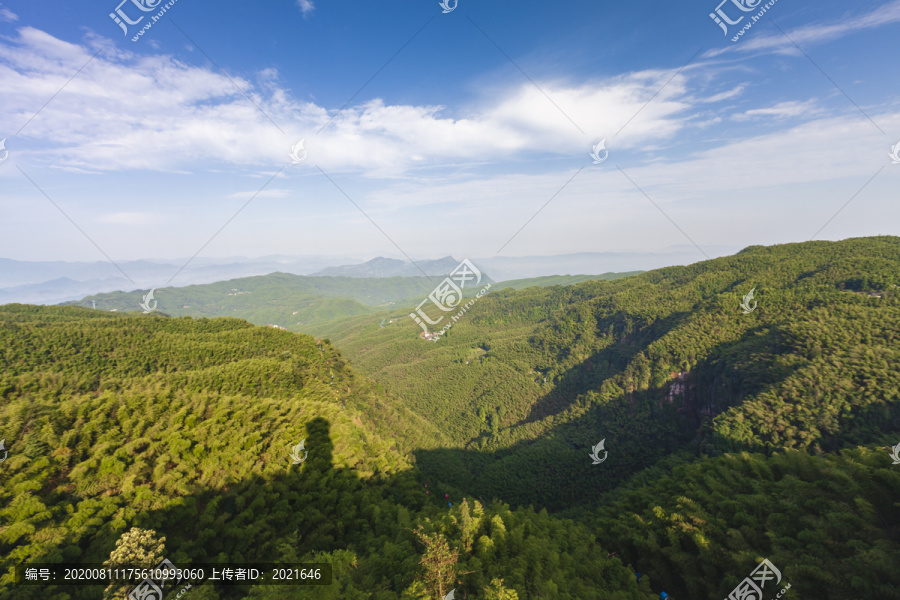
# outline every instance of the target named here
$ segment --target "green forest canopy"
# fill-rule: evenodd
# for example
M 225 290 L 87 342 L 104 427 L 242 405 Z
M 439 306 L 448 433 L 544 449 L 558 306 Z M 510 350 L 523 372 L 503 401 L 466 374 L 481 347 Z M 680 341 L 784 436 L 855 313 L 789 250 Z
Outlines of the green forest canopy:
M 170 316 L 216 317 L 223 316 L 242 318 L 259 325 L 277 325 L 291 331 L 308 331 L 311 326 L 344 317 L 377 313 L 397 307 L 414 306 L 430 293 L 441 278 L 436 276 L 430 280 L 423 277 L 358 278 L 326 276 L 302 276 L 283 273 L 274 273 L 267 275 L 241 278 L 216 283 L 155 289 L 153 298 L 157 310 Z M 119 312 L 142 312 L 140 305 L 147 290 L 128 292 L 114 292 L 94 295 L 66 304 Z M 552 276 L 492 283 L 492 289 L 521 289 L 534 286 L 567 285 L 593 280 L 611 280 L 634 273 L 607 273 L 600 275 Z M 470 296 L 478 290 L 463 290 Z M 376 323 L 382 317 L 373 317 Z M 485 275 L 484 283 L 491 280 Z
M 180 566 L 208 562 L 324 561 L 334 565 L 335 584 L 322 588 L 219 588 L 205 583 L 188 592 L 198 598 L 439 598 L 455 587 L 458 598 L 656 598 L 663 589 L 674 598 L 723 598 L 766 557 L 778 567 L 796 598 L 900 598 L 900 470 L 886 450 L 900 441 L 898 357 L 900 238 L 883 237 L 750 248 L 732 257 L 648 272 L 616 281 L 493 292 L 482 298 L 437 344 L 417 338 L 418 327 L 401 310 L 387 327 L 355 316 L 316 329 L 335 343 L 230 319 L 192 319 L 58 307 L 0 306 L 3 361 L 0 430 L 10 457 L 0 465 L 0 555 L 6 572 L 19 561 L 104 562 L 133 535 Z M 103 588 L 13 587 L 5 576 L 1 595 L 12 598 L 102 598 Z M 309 460 L 292 466 L 289 450 L 305 437 Z M 587 454 L 602 437 L 609 458 L 596 466 Z M 744 315 L 738 304 L 752 287 L 759 307 Z

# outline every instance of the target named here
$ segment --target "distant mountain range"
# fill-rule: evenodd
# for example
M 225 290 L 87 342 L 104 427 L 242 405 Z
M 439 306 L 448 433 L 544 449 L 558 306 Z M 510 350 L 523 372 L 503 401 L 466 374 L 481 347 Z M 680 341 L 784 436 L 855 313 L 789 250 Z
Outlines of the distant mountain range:
M 348 265 L 326 268 L 312 275 L 318 276 L 338 276 L 359 278 L 390 277 L 400 276 L 402 277 L 443 276 L 451 273 L 462 262 L 450 256 L 435 260 L 421 260 L 410 263 L 401 260 L 381 257 L 376 258 L 361 264 Z M 473 262 L 479 269 L 478 264 Z
M 451 272 L 461 261 L 450 256 L 434 260 L 416 259 L 414 263 L 394 258 L 379 257 L 365 262 L 352 257 L 300 256 L 273 255 L 259 258 L 238 257 L 121 261 L 115 265 L 109 262 L 22 261 L 0 258 L 0 304 L 13 303 L 52 304 L 81 299 L 87 295 L 119 291 L 128 292 L 141 289 L 182 287 L 278 273 L 332 277 L 368 278 L 404 277 L 442 276 Z M 469 258 L 492 281 L 498 282 L 561 275 L 600 275 L 612 272 L 631 272 L 693 263 L 706 257 L 691 246 L 674 246 L 662 252 L 627 252 L 582 253 L 548 256 Z M 707 247 L 705 251 L 710 258 L 734 254 L 739 248 Z
M 119 261 L 115 264 L 108 261 L 80 262 L 56 261 L 22 261 L 0 258 L 0 289 L 27 284 L 35 284 L 61 278 L 83 282 L 91 280 L 117 280 L 129 284 L 129 278 L 137 284 L 135 288 L 149 284 L 160 286 L 177 274 L 173 285 L 186 285 L 190 283 L 198 283 L 197 279 L 221 280 L 225 278 L 265 274 L 278 271 L 300 274 L 310 274 L 325 267 L 344 264 L 355 261 L 353 257 L 295 256 L 274 255 L 255 258 L 240 257 L 208 258 L 145 259 L 130 261 Z
M 36 304 L 53 304 L 72 299 L 76 299 L 100 290 L 113 290 L 122 288 L 124 280 L 113 278 L 100 280 L 94 279 L 83 281 L 78 281 L 65 277 L 37 283 L 32 283 L 0 289 L 0 305 L 14 302 Z
M 668 248 L 666 252 L 624 252 L 580 253 L 550 256 L 542 256 L 475 258 L 469 259 L 484 273 L 490 273 L 492 280 L 499 282 L 559 275 L 599 275 L 612 272 L 633 272 L 694 263 L 707 258 L 715 258 L 736 253 L 740 248 L 713 247 L 705 249 L 706 256 L 693 246 L 682 245 Z M 428 275 L 446 275 L 461 262 L 450 256 L 435 260 L 417 260 L 413 263 L 395 259 L 379 257 L 363 263 L 325 268 L 313 274 L 319 276 L 339 276 L 363 278 L 400 276 L 409 277 L 422 276 L 423 272 Z
M 443 273 L 436 273 L 437 277 L 371 277 L 303 276 L 281 273 L 235 279 L 207 284 L 155 289 L 153 299 L 160 312 L 171 316 L 216 317 L 228 316 L 242 318 L 259 325 L 273 325 L 295 331 L 311 331 L 312 327 L 338 319 L 402 308 L 404 314 L 432 292 Z M 102 293 L 65 303 L 104 311 L 127 312 L 141 311 L 140 304 L 147 289 L 138 291 Z M 573 284 L 591 280 L 613 280 L 630 274 L 609 273 L 595 276 L 556 276 L 503 282 L 492 286 L 491 291 L 508 288 L 519 289 Z M 484 273 L 479 284 L 463 289 L 464 295 L 470 297 L 492 280 Z M 459 263 L 452 259 L 454 269 Z
M 294 257 L 276 255 L 258 258 L 233 257 L 227 258 L 196 258 L 186 267 L 187 259 L 121 261 L 115 265 L 109 262 L 20 261 L 0 258 L 0 305 L 9 303 L 54 304 L 80 299 L 89 294 L 164 287 L 171 278 L 171 287 L 210 283 L 232 279 L 281 272 L 305 275 L 328 266 L 346 264 L 355 260 L 350 257 L 326 257 L 316 256 Z

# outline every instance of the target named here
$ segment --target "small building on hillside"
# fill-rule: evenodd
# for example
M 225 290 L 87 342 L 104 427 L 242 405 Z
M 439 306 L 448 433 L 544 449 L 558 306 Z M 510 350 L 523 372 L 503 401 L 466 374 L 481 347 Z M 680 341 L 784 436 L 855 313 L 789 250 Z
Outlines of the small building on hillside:
M 670 372 L 670 378 L 675 380 L 669 384 L 669 388 L 666 397 L 666 401 L 670 404 L 674 402 L 674 397 L 684 395 L 685 391 L 685 381 L 687 374 L 685 371 L 677 372 Z

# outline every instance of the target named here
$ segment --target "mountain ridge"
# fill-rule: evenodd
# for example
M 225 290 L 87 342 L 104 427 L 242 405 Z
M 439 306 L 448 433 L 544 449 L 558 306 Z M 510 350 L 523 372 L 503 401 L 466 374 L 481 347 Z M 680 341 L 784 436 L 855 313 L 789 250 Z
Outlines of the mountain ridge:
M 398 277 L 445 276 L 451 274 L 462 262 L 449 255 L 439 259 L 430 259 L 408 262 L 382 257 L 377 257 L 361 264 L 329 267 L 312 274 L 312 276 L 339 276 L 360 278 Z M 487 282 L 493 282 L 476 263 L 475 265 Z
M 317 324 L 352 315 L 375 314 L 397 307 L 412 309 L 430 294 L 439 282 L 421 277 L 386 277 L 358 278 L 342 276 L 303 276 L 286 273 L 273 273 L 268 275 L 248 277 L 201 285 L 155 289 L 154 296 L 158 310 L 173 316 L 215 317 L 222 316 L 244 318 L 258 325 L 277 325 L 293 331 L 304 331 Z M 140 304 L 147 289 L 130 292 L 115 292 L 88 296 L 64 303 L 101 310 L 127 312 L 143 310 Z M 492 289 L 538 285 L 566 285 L 573 282 L 602 278 L 614 278 L 628 274 L 607 273 L 599 276 L 565 276 L 506 282 L 493 285 Z M 470 297 L 491 280 L 484 275 L 478 288 L 468 286 L 462 290 L 464 297 Z
M 102 562 L 134 535 L 152 540 L 177 566 L 230 562 L 330 563 L 336 583 L 322 588 L 223 588 L 208 582 L 191 591 L 200 600 L 439 600 L 435 577 L 469 599 L 652 600 L 664 590 L 676 598 L 726 598 L 766 558 L 799 598 L 895 598 L 900 581 L 900 475 L 888 452 L 900 436 L 900 237 L 879 237 L 749 248 L 737 255 L 605 281 L 494 290 L 478 299 L 437 344 L 421 340 L 405 306 L 382 311 L 390 321 L 366 314 L 322 323 L 311 337 L 227 318 L 196 318 L 79 308 L 0 305 L 0 425 L 9 455 L 0 468 L 0 593 L 19 599 L 101 600 L 100 587 L 12 586 L 9 568 L 21 562 Z M 385 284 L 383 279 L 320 278 L 358 290 Z M 303 439 L 309 458 L 293 466 L 288 452 Z M 589 452 L 603 439 L 606 452 L 598 465 Z M 270 280 L 276 293 L 292 278 L 282 273 Z M 756 302 L 748 312 L 740 303 L 751 288 Z M 238 293 L 221 281 L 217 293 Z

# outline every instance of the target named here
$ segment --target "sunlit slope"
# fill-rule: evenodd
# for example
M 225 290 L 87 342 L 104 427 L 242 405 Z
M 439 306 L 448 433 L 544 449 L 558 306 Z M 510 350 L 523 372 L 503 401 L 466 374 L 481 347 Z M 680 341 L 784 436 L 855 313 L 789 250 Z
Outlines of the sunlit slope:
M 306 325 L 348 316 L 370 313 L 380 306 L 389 307 L 394 303 L 429 292 L 434 284 L 424 277 L 399 277 L 368 279 L 344 277 L 315 277 L 278 273 L 242 278 L 208 284 L 163 288 L 153 291 L 156 310 L 174 316 L 215 317 L 238 317 L 259 325 L 274 324 L 292 331 L 302 331 Z M 69 304 L 100 309 L 122 312 L 141 312 L 140 304 L 147 291 L 100 293 Z
M 8 395 L 28 386 L 46 370 L 54 374 L 60 388 L 85 393 L 152 384 L 157 387 L 252 395 L 256 397 L 297 399 L 299 389 L 303 399 L 350 409 L 368 417 L 370 426 L 390 422 L 389 435 L 404 451 L 428 445 L 428 437 L 421 437 L 422 424 L 410 425 L 412 438 L 404 437 L 391 421 L 406 421 L 408 411 L 389 398 L 380 396 L 370 381 L 353 373 L 339 351 L 308 336 L 258 327 L 237 319 L 215 319 L 167 318 L 150 315 L 117 315 L 99 311 L 7 305 L 3 308 L 2 323 L 9 340 L 5 350 L 8 365 L 0 380 Z
M 435 275 L 430 279 L 423 277 L 360 278 L 325 276 L 302 276 L 283 273 L 273 273 L 268 275 L 242 278 L 207 284 L 155 289 L 148 306 L 159 312 L 172 316 L 215 317 L 237 317 L 258 325 L 276 325 L 291 331 L 310 333 L 320 324 L 352 316 L 372 314 L 377 323 L 393 307 L 415 305 L 430 293 L 443 278 Z M 142 303 L 149 290 L 129 292 L 113 292 L 94 295 L 64 304 L 117 312 L 143 312 Z M 493 284 L 496 289 L 572 284 L 590 280 L 616 279 L 629 273 L 607 273 L 602 275 L 552 276 Z M 477 290 L 465 289 L 466 296 L 472 296 Z M 485 275 L 482 286 L 490 280 Z
M 494 284 L 491 289 L 498 290 L 510 288 L 519 290 L 531 287 L 547 287 L 557 285 L 567 286 L 590 281 L 596 281 L 600 280 L 609 281 L 641 273 L 643 271 L 632 271 L 628 272 L 611 272 L 598 275 L 555 275 L 505 281 Z
M 500 496 L 508 501 L 559 507 L 583 500 L 598 489 L 610 489 L 627 476 L 680 448 L 723 450 L 797 448 L 821 451 L 869 441 L 886 430 L 899 431 L 900 380 L 893 365 L 899 364 L 897 278 L 900 269 L 900 240 L 895 236 L 748 248 L 739 254 L 683 267 L 670 267 L 611 282 L 590 282 L 574 286 L 491 293 L 478 301 L 441 341 L 432 344 L 417 337 L 420 328 L 400 311 L 385 328 L 364 318 L 346 319 L 321 327 L 361 371 L 370 374 L 429 421 L 441 427 L 460 451 L 424 452 L 418 458 L 421 468 L 475 493 Z M 604 438 L 610 454 L 599 482 L 590 469 L 589 449 Z M 739 306 L 752 289 L 754 294 L 747 313 Z
M 427 496 L 405 452 L 439 445 L 442 433 L 372 387 L 365 378 L 355 375 L 336 350 L 311 338 L 228 319 L 167 318 L 153 315 L 124 315 L 74 307 L 0 306 L 0 433 L 10 456 L 0 464 L 0 597 L 17 599 L 100 600 L 103 586 L 68 588 L 58 586 L 12 587 L 7 571 L 21 561 L 102 562 L 132 526 L 165 538 L 163 555 L 180 567 L 205 563 L 324 561 L 335 565 L 335 586 L 321 589 L 280 588 L 215 590 L 207 583 L 190 593 L 204 600 L 232 598 L 369 598 L 375 592 L 381 600 L 422 597 L 427 587 L 417 526 L 428 539 L 460 548 L 457 585 L 470 599 L 482 600 L 507 590 L 586 599 L 648 600 L 651 589 L 637 584 L 628 567 L 603 560 L 606 553 L 586 526 L 527 511 L 511 511 L 501 503 L 466 501 L 451 488 L 433 484 Z M 454 494 L 451 508 L 443 494 Z

